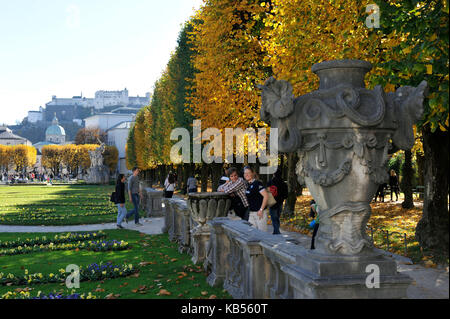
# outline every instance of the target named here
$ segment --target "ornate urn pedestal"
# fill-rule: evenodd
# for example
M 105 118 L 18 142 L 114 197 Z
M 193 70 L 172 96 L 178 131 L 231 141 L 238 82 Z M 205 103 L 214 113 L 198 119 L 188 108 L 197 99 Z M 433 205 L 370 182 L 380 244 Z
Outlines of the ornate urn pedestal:
M 284 152 L 297 152 L 299 156 L 296 172 L 301 183 L 306 185 L 319 207 L 320 224 L 316 240 L 316 249 L 307 251 L 297 259 L 297 267 L 289 268 L 290 279 L 296 288 L 295 298 L 400 298 L 406 296 L 406 288 L 411 282 L 410 278 L 398 273 L 395 261 L 386 258 L 373 247 L 366 233 L 366 225 L 371 213 L 370 203 L 379 184 L 386 182 L 388 178 L 388 152 L 392 145 L 402 149 L 410 149 L 414 144 L 413 125 L 422 115 L 424 91 L 427 83 L 423 82 L 417 87 L 402 87 L 391 93 L 385 93 L 379 85 L 372 90 L 365 89 L 364 76 L 372 67 L 370 63 L 358 60 L 339 60 L 325 62 L 314 65 L 311 70 L 320 77 L 320 86 L 318 90 L 296 98 L 292 93 L 292 87 L 287 81 L 278 81 L 273 78 L 268 79 L 262 89 L 262 99 L 261 118 L 279 130 L 279 151 Z
M 211 226 L 207 222 L 217 217 L 226 217 L 231 205 L 231 200 L 228 195 L 222 192 L 216 192 L 208 193 L 190 193 L 188 197 L 188 206 L 192 218 L 198 225 L 191 230 L 193 249 L 193 255 L 192 260 L 194 264 L 204 262 L 207 256 L 209 247 L 208 245 L 211 232 Z

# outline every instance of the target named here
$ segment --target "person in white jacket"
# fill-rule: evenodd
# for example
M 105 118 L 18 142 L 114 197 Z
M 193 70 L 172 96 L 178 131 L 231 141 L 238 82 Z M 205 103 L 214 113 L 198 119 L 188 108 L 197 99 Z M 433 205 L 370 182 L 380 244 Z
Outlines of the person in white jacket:
M 167 177 L 164 184 L 165 188 L 165 198 L 172 198 L 175 188 L 175 178 L 172 172 L 170 172 Z

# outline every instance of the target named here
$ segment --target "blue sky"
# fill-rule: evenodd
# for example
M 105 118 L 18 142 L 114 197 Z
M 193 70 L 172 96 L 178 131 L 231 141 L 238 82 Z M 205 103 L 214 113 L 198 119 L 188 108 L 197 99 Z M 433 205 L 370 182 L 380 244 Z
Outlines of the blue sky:
M 28 110 L 36 110 L 50 101 L 53 94 L 59 97 L 71 97 L 82 92 L 85 97 L 93 97 L 96 90 L 120 90 L 126 87 L 132 96 L 142 96 L 151 91 L 154 83 L 159 77 L 176 45 L 177 37 L 182 25 L 200 6 L 202 0 L 22 0 L 15 1 L 0 0 L 0 123 L 12 124 L 26 116 Z

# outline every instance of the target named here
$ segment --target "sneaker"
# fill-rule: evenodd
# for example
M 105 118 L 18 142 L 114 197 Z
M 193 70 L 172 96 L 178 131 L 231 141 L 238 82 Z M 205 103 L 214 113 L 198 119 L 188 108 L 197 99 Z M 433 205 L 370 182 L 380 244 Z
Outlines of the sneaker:
M 138 222 L 139 223 L 135 223 L 136 226 L 143 226 L 143 224 L 142 224 Z
M 122 229 L 124 229 L 124 227 L 120 225 L 117 225 L 117 228 Z

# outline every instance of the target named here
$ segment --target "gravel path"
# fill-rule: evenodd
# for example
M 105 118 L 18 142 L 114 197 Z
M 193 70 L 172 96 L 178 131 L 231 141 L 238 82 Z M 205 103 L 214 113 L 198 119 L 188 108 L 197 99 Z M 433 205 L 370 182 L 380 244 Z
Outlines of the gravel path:
M 102 224 L 90 224 L 80 225 L 58 226 L 22 226 L 0 225 L 0 233 L 5 232 L 9 233 L 18 232 L 28 233 L 39 232 L 69 232 L 90 231 L 110 229 L 116 229 L 116 223 L 104 223 Z M 122 225 L 125 229 L 132 230 L 136 230 L 142 233 L 149 234 L 162 234 L 162 228 L 164 224 L 164 217 L 152 218 L 141 218 L 140 221 L 143 225 L 141 226 L 136 226 L 132 220 L 128 224 L 124 222 Z

